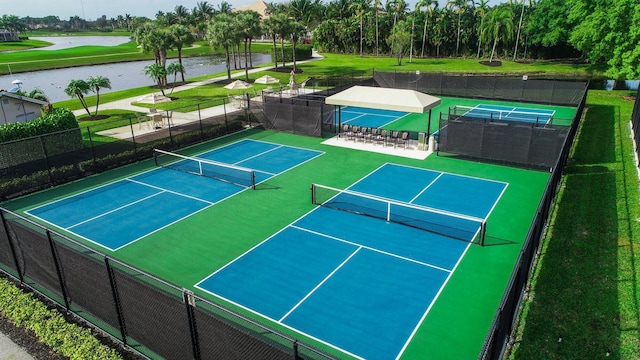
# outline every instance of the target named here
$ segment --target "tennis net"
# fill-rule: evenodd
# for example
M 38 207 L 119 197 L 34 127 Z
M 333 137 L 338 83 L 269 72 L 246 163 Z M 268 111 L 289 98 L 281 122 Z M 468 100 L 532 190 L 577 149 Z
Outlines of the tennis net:
M 465 118 L 475 118 L 493 121 L 494 120 L 517 121 L 540 124 L 550 124 L 554 117 L 554 111 L 549 111 L 541 110 L 540 112 L 519 110 L 517 108 L 506 110 L 492 108 L 474 107 L 457 105 L 450 109 L 450 115 L 453 115 Z
M 486 231 L 486 220 L 474 217 L 408 203 L 387 199 L 363 193 L 347 190 L 342 190 L 318 184 L 311 184 L 312 204 L 386 220 L 385 221 L 398 223 L 448 237 L 476 244 L 483 245 Z
M 247 188 L 255 189 L 256 184 L 254 171 L 250 169 L 200 158 L 186 156 L 157 149 L 153 149 L 156 166 L 162 167 L 211 178 Z

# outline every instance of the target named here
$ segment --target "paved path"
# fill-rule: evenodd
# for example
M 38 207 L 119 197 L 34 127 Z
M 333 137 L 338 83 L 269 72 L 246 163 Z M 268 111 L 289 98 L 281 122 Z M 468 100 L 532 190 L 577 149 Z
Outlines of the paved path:
M 16 344 L 4 334 L 0 333 L 0 360 L 33 360 L 34 358 L 26 352 L 26 351 Z

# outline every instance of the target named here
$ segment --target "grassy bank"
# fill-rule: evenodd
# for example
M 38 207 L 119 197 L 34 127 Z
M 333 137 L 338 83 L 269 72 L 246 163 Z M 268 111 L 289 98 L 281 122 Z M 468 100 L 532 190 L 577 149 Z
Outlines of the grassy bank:
M 589 91 L 588 111 L 579 131 L 552 215 L 550 227 L 541 247 L 540 256 L 531 281 L 531 290 L 526 296 L 510 359 L 592 359 L 608 357 L 614 359 L 640 359 L 640 295 L 638 291 L 638 264 L 640 260 L 640 207 L 637 172 L 629 126 L 633 105 L 629 92 Z

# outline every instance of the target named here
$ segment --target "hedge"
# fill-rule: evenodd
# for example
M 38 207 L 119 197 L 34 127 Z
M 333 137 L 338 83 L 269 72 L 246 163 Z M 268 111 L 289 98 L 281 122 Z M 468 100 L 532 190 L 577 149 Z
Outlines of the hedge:
M 312 45 L 305 44 L 296 45 L 296 61 L 306 60 L 312 58 Z M 291 46 L 285 46 L 284 51 L 285 58 L 285 62 L 292 62 L 293 60 L 292 54 L 293 54 Z M 272 59 L 276 59 L 277 62 L 282 63 L 282 59 L 281 48 L 276 48 L 276 54 L 273 53 L 273 49 L 271 49 L 271 53 Z
M 0 143 L 17 140 L 21 139 L 70 129 L 79 128 L 75 115 L 68 109 L 61 108 L 48 111 L 45 115 L 23 123 L 12 123 L 0 126 Z

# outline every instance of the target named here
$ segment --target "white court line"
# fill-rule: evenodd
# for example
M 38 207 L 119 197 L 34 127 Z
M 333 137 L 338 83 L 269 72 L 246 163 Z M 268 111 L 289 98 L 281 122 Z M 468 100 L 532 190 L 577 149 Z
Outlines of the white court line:
M 438 176 L 435 178 L 426 186 L 415 196 L 408 202 L 411 203 L 412 203 L 419 197 L 430 187 L 436 182 L 439 181 L 437 180 L 445 174 L 441 172 L 440 172 Z
M 165 193 L 165 191 L 159 191 L 159 192 L 126 204 L 90 218 L 82 221 L 66 228 L 66 230 L 71 229 L 75 227 L 94 220 L 107 215 L 113 213 L 131 206 L 157 196 L 161 194 Z
M 295 305 L 285 314 L 278 320 L 278 324 L 279 323 L 283 322 L 285 318 L 286 318 L 293 312 L 314 293 L 327 281 L 348 262 L 352 258 L 364 247 L 359 247 L 329 274 L 320 282 Z

